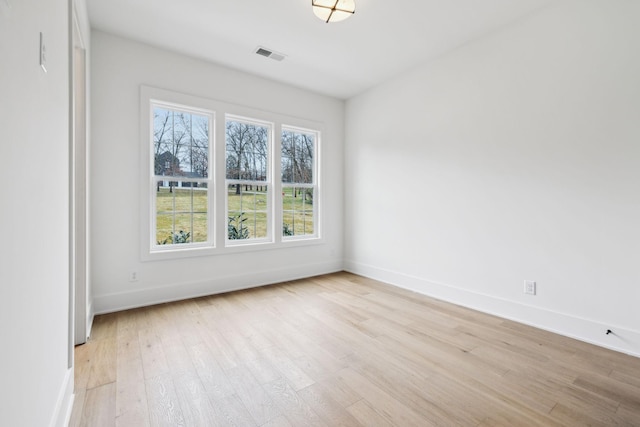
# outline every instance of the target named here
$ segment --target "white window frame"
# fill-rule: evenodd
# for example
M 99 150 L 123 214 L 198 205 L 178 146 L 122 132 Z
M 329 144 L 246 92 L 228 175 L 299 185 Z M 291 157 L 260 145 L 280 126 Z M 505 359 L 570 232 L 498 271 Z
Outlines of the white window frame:
M 228 247 L 238 246 L 259 245 L 265 243 L 273 243 L 274 215 L 276 208 L 273 198 L 273 180 L 274 161 L 275 155 L 273 142 L 275 138 L 274 131 L 275 127 L 274 123 L 258 119 L 230 114 L 225 114 L 224 126 L 226 131 L 226 125 L 228 121 L 234 121 L 246 124 L 253 124 L 266 127 L 268 129 L 267 152 L 267 172 L 266 181 L 258 181 L 226 178 L 226 132 L 225 133 L 225 194 L 225 218 L 229 218 L 228 191 L 228 186 L 234 184 L 258 186 L 263 185 L 267 186 L 267 236 L 260 238 L 255 238 L 232 240 L 228 239 L 228 227 L 225 227 L 225 245 Z
M 142 261 L 151 261 L 237 253 L 301 246 L 324 244 L 322 211 L 324 204 L 322 189 L 322 145 L 323 125 L 315 121 L 180 93 L 142 85 L 140 89 L 140 199 L 139 211 L 140 235 L 140 256 Z M 198 114 L 206 113 L 211 115 L 209 157 L 208 211 L 209 218 L 208 243 L 161 245 L 167 247 L 155 248 L 155 209 L 154 198 L 155 184 L 153 172 L 153 111 L 152 102 L 159 105 L 176 106 L 180 109 Z M 240 117 L 255 123 L 269 123 L 272 127 L 269 162 L 270 167 L 268 189 L 269 210 L 268 239 L 227 240 L 227 198 L 225 125 L 227 117 Z M 316 194 L 314 198 L 314 235 L 293 236 L 284 238 L 281 231 L 283 219 L 281 165 L 281 137 L 283 128 L 316 133 L 315 172 Z M 188 178 L 183 180 L 190 181 L 195 179 Z
M 160 252 L 180 250 L 203 247 L 215 247 L 215 226 L 214 222 L 215 202 L 215 194 L 216 190 L 214 181 L 215 171 L 212 160 L 215 146 L 215 112 L 169 102 L 152 99 L 150 102 L 150 110 L 151 132 L 149 142 L 151 148 L 153 145 L 153 112 L 155 107 L 165 108 L 164 109 L 198 115 L 207 117 L 209 122 L 208 175 L 206 178 L 193 178 L 174 176 L 168 176 L 166 181 L 182 183 L 183 182 L 207 183 L 207 240 L 203 242 L 197 242 L 161 245 L 154 242 L 156 238 L 152 238 L 157 234 L 157 215 L 151 214 L 157 212 L 157 193 L 156 188 L 159 177 L 154 174 L 154 164 L 155 162 L 153 150 L 151 150 L 151 156 L 149 168 L 151 189 L 150 187 L 151 204 L 150 209 L 150 237 L 151 252 Z
M 313 209 L 313 234 L 309 234 L 289 236 L 282 236 L 283 242 L 289 242 L 313 239 L 318 237 L 320 234 L 319 206 L 321 203 L 319 184 L 319 166 L 320 138 L 321 134 L 319 130 L 305 128 L 283 124 L 280 133 L 280 140 L 283 131 L 288 131 L 309 134 L 314 134 L 314 149 L 312 183 L 288 183 L 282 182 L 282 178 L 281 173 L 278 178 L 281 184 L 281 189 L 286 188 L 311 188 L 314 190 Z M 279 210 L 283 215 L 282 199 L 279 206 Z M 278 160 L 281 160 L 281 147 Z M 282 190 L 278 193 L 282 195 Z

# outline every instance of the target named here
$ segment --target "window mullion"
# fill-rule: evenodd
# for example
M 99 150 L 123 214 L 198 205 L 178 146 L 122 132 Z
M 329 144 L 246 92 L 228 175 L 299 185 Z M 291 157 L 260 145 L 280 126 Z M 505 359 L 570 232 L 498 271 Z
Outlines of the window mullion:
M 273 204 L 272 212 L 274 212 L 272 226 L 273 234 L 274 232 L 273 238 L 275 242 L 282 242 L 283 226 L 283 197 L 282 192 L 283 190 L 281 174 L 282 142 L 282 127 L 281 123 L 277 123 L 274 127 L 273 148 L 273 155 L 271 156 L 272 178 L 273 195 L 271 200 Z

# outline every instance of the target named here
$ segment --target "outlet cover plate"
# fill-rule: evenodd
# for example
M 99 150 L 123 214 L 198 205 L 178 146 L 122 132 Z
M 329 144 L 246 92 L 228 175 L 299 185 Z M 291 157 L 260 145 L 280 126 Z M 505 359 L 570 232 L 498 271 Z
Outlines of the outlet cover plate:
M 524 283 L 524 293 L 527 294 L 532 295 L 536 295 L 536 282 L 534 281 L 525 280 Z
M 40 65 L 43 70 L 46 74 L 47 71 L 46 66 L 47 57 L 46 56 L 46 48 L 44 40 L 44 36 L 42 32 L 40 32 L 40 51 L 39 55 L 40 61 Z

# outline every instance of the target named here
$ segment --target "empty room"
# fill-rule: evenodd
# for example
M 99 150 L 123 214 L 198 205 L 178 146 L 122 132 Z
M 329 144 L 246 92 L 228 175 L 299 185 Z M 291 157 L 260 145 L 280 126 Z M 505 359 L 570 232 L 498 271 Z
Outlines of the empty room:
M 640 2 L 633 0 L 270 0 L 109 0 L 0 0 L 0 111 L 3 245 L 0 254 L 1 321 L 0 424 L 10 426 L 639 426 L 640 417 Z

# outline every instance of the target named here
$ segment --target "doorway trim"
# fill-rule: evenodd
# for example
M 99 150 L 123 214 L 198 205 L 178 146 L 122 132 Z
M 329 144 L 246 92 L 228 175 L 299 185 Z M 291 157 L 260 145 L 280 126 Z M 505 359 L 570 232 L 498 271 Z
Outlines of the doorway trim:
M 73 352 L 74 345 L 85 343 L 89 335 L 92 317 L 90 310 L 89 297 L 89 279 L 88 200 L 88 165 L 87 70 L 86 49 L 76 7 L 76 2 L 72 0 L 71 17 L 70 78 L 70 96 L 71 140 L 69 157 L 70 173 L 70 308 L 70 351 Z

